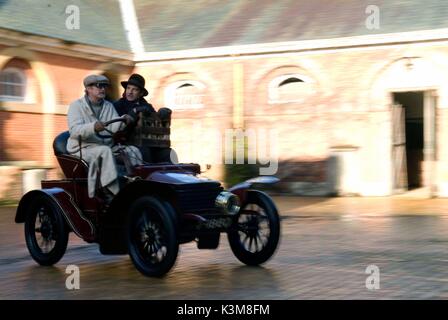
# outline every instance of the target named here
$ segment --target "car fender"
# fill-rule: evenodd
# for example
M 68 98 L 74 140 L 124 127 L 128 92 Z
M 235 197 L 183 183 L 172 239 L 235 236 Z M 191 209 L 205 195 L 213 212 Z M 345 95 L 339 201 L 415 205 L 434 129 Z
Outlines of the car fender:
M 245 203 L 247 195 L 247 191 L 250 189 L 253 184 L 272 184 L 277 183 L 280 179 L 276 177 L 272 176 L 257 176 L 259 177 L 252 178 L 245 181 L 237 184 L 227 190 L 233 193 L 239 197 L 241 203 Z
M 72 231 L 87 242 L 93 242 L 95 239 L 95 229 L 91 221 L 84 217 L 81 211 L 76 205 L 72 196 L 64 190 L 60 188 L 51 188 L 47 189 L 33 190 L 25 194 L 20 201 L 16 212 L 15 221 L 17 223 L 21 223 L 25 222 L 26 214 L 28 207 L 37 195 L 44 195 L 51 199 L 55 205 L 59 208 L 65 220 Z

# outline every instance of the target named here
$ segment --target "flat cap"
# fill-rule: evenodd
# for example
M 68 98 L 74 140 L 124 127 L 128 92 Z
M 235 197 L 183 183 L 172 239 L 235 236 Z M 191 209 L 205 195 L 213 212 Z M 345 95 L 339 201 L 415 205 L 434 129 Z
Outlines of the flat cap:
M 99 83 L 109 84 L 109 79 L 103 75 L 90 75 L 83 79 L 84 88 L 85 87 Z

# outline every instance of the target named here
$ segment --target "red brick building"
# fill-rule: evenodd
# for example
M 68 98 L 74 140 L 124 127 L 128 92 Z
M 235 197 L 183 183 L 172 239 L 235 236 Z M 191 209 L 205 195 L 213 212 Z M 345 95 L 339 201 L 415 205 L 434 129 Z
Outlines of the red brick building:
M 58 175 L 51 147 L 54 136 L 67 128 L 65 116 L 68 104 L 83 94 L 82 79 L 89 73 L 106 73 L 116 86 L 110 94 L 111 100 L 121 93 L 119 82 L 135 71 L 147 77 L 151 101 L 156 107 L 167 106 L 174 110 L 172 141 L 182 163 L 192 161 L 212 164 L 211 176 L 220 177 L 223 166 L 219 163 L 225 151 L 225 129 L 252 129 L 258 144 L 262 133 L 278 132 L 267 141 L 274 144 L 268 151 L 277 150 L 279 163 L 276 175 L 282 178 L 281 189 L 296 194 L 357 194 L 367 196 L 387 195 L 416 189 L 428 195 L 448 196 L 448 146 L 445 142 L 448 100 L 448 5 L 443 1 L 430 0 L 423 3 L 415 0 L 377 1 L 376 6 L 370 6 L 370 1 L 253 1 L 243 0 L 221 1 L 69 1 L 50 1 L 39 3 L 30 0 L 19 3 L 5 0 L 0 7 L 0 161 L 0 170 L 17 173 L 14 168 L 45 167 L 50 178 Z M 70 4 L 79 8 L 79 29 L 73 27 L 74 10 L 66 10 Z M 4 178 L 2 190 L 10 190 L 13 183 Z

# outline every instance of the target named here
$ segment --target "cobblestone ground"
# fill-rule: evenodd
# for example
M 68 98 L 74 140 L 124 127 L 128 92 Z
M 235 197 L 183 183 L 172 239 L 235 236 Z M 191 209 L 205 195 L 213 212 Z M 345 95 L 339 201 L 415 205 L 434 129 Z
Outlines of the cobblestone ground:
M 396 198 L 310 198 L 276 197 L 276 201 L 282 215 L 282 236 L 279 248 L 275 256 L 261 267 L 248 267 L 241 264 L 233 255 L 223 234 L 219 250 L 197 250 L 194 243 L 182 245 L 176 267 L 163 279 L 145 278 L 138 273 L 127 256 L 101 256 L 96 245 L 86 244 L 71 235 L 68 251 L 62 260 L 54 267 L 41 267 L 35 264 L 27 252 L 23 236 L 23 225 L 13 224 L 15 208 L 0 208 L 0 299 L 225 299 L 427 299 L 448 299 L 448 213 L 448 199 L 416 200 Z M 81 276 L 79 290 L 70 291 L 65 288 L 65 267 L 71 264 L 79 265 Z M 380 271 L 380 290 L 368 290 L 365 285 L 368 275 L 365 271 L 368 265 L 376 265 Z

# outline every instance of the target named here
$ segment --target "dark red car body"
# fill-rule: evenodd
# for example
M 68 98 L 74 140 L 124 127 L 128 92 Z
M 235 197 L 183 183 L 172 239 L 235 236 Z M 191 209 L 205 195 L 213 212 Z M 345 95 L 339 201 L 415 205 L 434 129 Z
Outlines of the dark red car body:
M 137 200 L 149 195 L 161 201 L 165 206 L 176 226 L 176 237 L 178 244 L 196 240 L 200 249 L 214 249 L 218 247 L 220 233 L 233 231 L 238 224 L 237 215 L 232 215 L 217 207 L 216 199 L 224 189 L 220 182 L 202 177 L 200 166 L 196 164 L 148 164 L 135 167 L 111 203 L 106 204 L 101 197 L 88 198 L 87 181 L 88 164 L 81 159 L 67 153 L 66 144 L 69 134 L 65 131 L 55 139 L 53 146 L 56 158 L 66 178 L 59 180 L 43 180 L 41 189 L 31 191 L 24 195 L 19 204 L 15 219 L 17 223 L 26 222 L 27 214 L 33 210 L 33 200 L 39 197 L 44 197 L 61 213 L 68 229 L 88 243 L 98 243 L 101 254 L 125 254 L 129 252 L 129 245 L 127 238 L 129 211 Z M 242 209 L 247 201 L 247 196 L 253 182 L 270 183 L 277 180 L 262 180 L 256 181 L 248 181 L 227 190 L 237 196 Z M 277 213 L 275 206 L 267 195 L 259 193 L 269 207 Z M 277 245 L 278 235 L 274 247 L 270 249 L 269 258 Z M 279 224 L 275 228 L 274 232 L 280 233 Z

